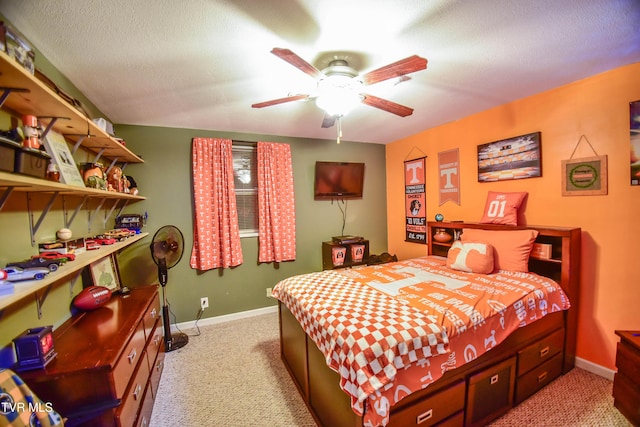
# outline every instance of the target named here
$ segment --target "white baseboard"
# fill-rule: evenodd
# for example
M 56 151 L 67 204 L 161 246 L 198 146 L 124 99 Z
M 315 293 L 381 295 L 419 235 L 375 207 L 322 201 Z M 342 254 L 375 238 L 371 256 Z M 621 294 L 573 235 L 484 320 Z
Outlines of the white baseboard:
M 277 313 L 278 309 L 277 305 L 274 306 L 266 307 L 252 310 L 224 315 L 205 318 L 203 318 L 198 321 L 197 320 L 198 326 L 204 326 L 217 324 L 265 314 L 272 313 Z M 196 326 L 196 321 L 190 321 L 188 322 L 183 322 L 176 325 L 172 325 L 172 332 L 177 332 L 178 330 L 183 330 L 193 328 Z
M 578 357 L 576 357 L 575 362 L 575 366 L 610 380 L 613 381 L 614 377 L 616 371 L 606 368 L 602 366 Z

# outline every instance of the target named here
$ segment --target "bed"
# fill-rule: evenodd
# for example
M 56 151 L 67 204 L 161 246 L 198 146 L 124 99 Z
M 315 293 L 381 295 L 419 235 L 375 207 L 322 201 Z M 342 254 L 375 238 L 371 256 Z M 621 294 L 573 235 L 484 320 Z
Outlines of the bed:
M 380 265 L 318 272 L 286 278 L 275 285 L 273 293 L 279 302 L 281 357 L 316 422 L 322 426 L 374 427 L 379 425 L 398 426 L 468 426 L 483 425 L 498 417 L 574 366 L 580 266 L 580 229 L 556 227 L 518 227 L 484 224 L 429 222 L 428 237 L 442 230 L 461 239 L 439 243 L 429 238 L 427 256 Z M 506 236 L 517 236 L 516 242 L 504 242 Z M 484 271 L 492 265 L 490 274 L 475 274 L 477 270 Z M 495 259 L 483 256 L 493 254 Z

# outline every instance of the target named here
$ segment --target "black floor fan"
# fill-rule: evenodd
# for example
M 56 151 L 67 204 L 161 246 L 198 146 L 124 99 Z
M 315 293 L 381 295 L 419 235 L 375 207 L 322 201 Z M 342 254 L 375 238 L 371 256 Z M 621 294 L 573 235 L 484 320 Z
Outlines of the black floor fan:
M 184 346 L 188 343 L 188 336 L 183 333 L 172 334 L 171 331 L 169 315 L 169 308 L 166 297 L 166 286 L 168 278 L 168 269 L 172 268 L 181 260 L 184 250 L 184 239 L 180 230 L 174 226 L 168 225 L 160 228 L 155 234 L 150 245 L 151 255 L 158 268 L 158 278 L 163 291 L 163 320 L 165 351 L 168 352 L 178 349 Z

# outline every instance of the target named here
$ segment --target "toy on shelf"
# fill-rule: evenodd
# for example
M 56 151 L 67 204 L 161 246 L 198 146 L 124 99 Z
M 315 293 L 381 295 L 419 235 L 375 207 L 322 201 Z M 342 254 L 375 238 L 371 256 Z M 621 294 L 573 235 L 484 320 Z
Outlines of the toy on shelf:
M 51 271 L 47 268 L 42 267 L 26 268 L 22 268 L 15 266 L 8 266 L 3 269 L 7 274 L 6 280 L 9 281 L 39 280 L 42 280 Z
M 24 115 L 22 118 L 23 125 L 23 129 L 24 137 L 23 146 L 27 148 L 39 149 L 41 145 L 40 139 L 41 133 L 38 124 L 38 120 L 36 116 L 32 115 Z
M 7 267 L 18 267 L 24 269 L 40 267 L 45 268 L 51 271 L 56 271 L 59 267 L 62 262 L 58 259 L 53 259 L 41 257 L 38 256 L 30 259 L 18 262 L 12 262 L 7 264 Z

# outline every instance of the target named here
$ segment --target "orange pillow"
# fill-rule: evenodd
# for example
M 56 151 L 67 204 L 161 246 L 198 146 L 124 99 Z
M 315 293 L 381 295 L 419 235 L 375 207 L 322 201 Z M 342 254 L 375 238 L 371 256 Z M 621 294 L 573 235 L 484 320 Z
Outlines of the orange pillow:
M 528 266 L 529 256 L 538 233 L 536 230 L 524 229 L 526 230 L 506 230 L 502 231 L 486 230 L 464 228 L 461 237 L 462 242 L 475 242 L 479 241 L 489 243 L 494 249 L 495 268 L 499 270 L 505 270 L 523 272 L 528 272 Z
M 512 225 L 518 225 L 518 211 L 528 193 L 526 192 L 497 192 L 489 191 L 488 193 L 483 216 L 480 223 L 486 223 Z
M 467 272 L 486 274 L 493 272 L 494 268 L 494 250 L 491 245 L 483 242 L 467 242 L 455 241 L 452 245 L 448 252 L 446 265 L 450 268 Z

